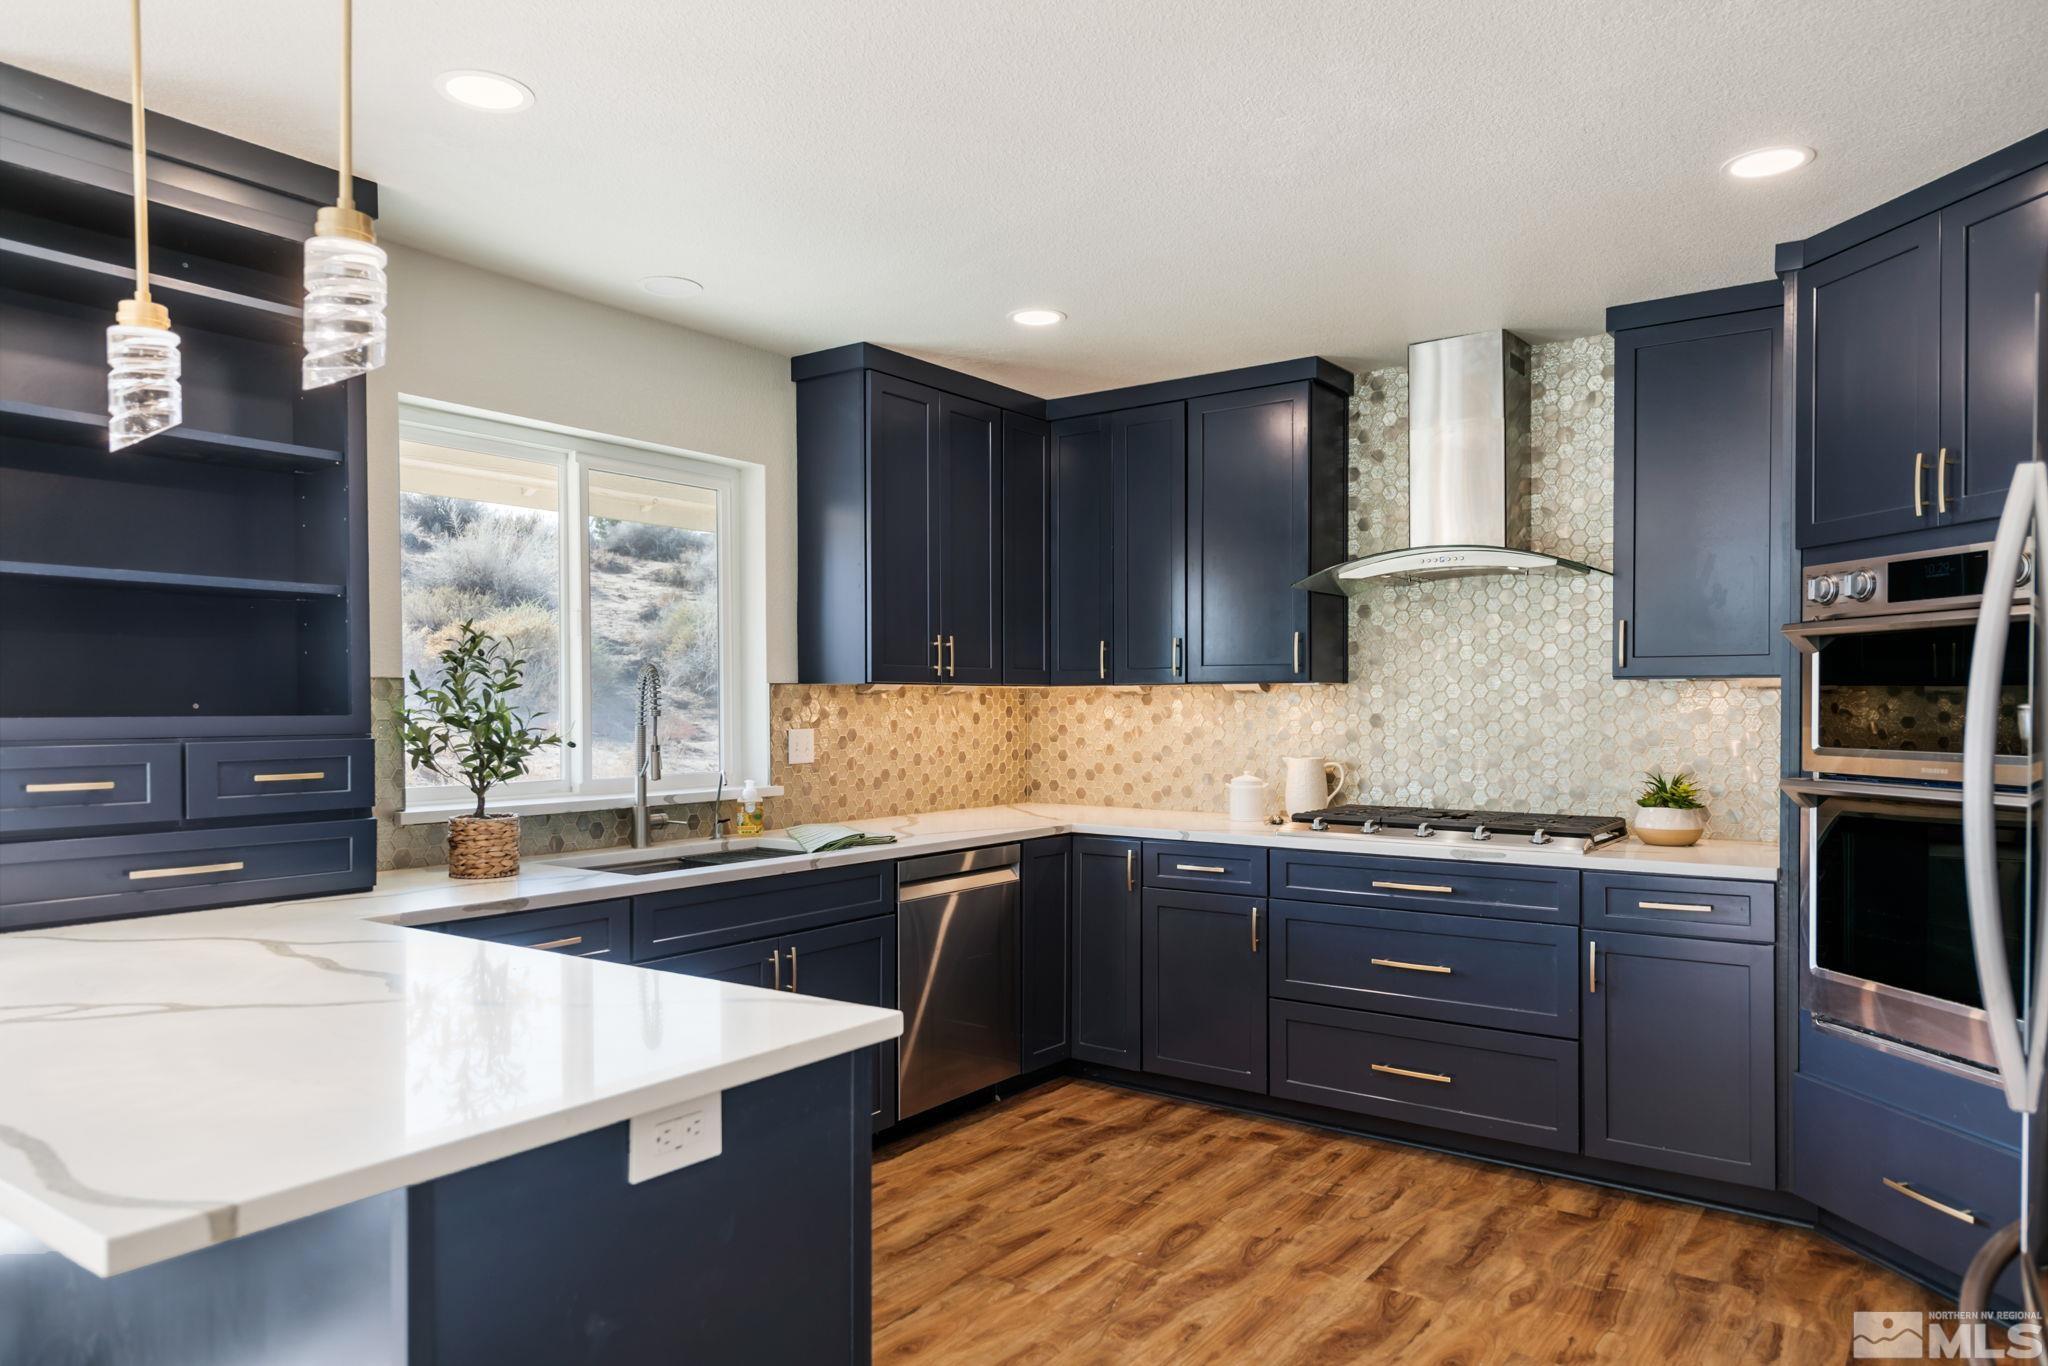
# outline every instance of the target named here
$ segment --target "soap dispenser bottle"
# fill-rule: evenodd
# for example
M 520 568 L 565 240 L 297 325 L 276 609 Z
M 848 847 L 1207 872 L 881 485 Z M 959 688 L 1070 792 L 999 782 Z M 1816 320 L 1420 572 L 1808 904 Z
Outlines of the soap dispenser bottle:
M 746 779 L 743 784 L 739 799 L 739 811 L 735 827 L 735 836 L 742 837 L 760 837 L 765 831 L 765 811 L 755 783 L 752 779 Z

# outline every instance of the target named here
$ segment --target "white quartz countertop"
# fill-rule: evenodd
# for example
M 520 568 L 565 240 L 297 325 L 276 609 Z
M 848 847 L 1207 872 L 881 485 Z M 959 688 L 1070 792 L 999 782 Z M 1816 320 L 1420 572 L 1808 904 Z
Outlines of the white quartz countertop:
M 1625 841 L 1590 853 L 1502 838 L 1371 836 L 1237 823 L 1215 814 L 1031 803 L 852 822 L 859 829 L 896 835 L 896 844 L 637 877 L 570 865 L 690 853 L 707 842 L 528 861 L 515 878 L 459 883 L 437 868 L 384 874 L 370 893 L 0 934 L 0 1216 L 97 1274 L 108 1275 L 573 1136 L 696 1096 L 741 1085 L 899 1035 L 901 1014 L 423 931 L 411 926 L 1075 832 L 1662 875 L 1775 880 L 1775 844 L 1713 840 L 1679 851 Z

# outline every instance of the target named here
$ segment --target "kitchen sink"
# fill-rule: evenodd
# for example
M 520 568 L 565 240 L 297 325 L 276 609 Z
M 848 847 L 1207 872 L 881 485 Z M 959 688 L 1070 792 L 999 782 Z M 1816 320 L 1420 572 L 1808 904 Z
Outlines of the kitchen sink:
M 801 849 L 756 848 L 715 851 L 701 854 L 659 857 L 630 861 L 597 861 L 569 865 L 594 871 L 611 872 L 634 876 L 651 875 L 697 868 L 709 868 L 758 861 L 804 857 Z

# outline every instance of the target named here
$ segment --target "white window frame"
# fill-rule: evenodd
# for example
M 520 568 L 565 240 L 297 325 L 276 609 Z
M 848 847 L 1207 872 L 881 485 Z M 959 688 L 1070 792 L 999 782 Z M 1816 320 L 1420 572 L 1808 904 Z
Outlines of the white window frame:
M 743 464 L 700 453 L 558 427 L 409 396 L 400 396 L 400 438 L 548 464 L 557 480 L 561 714 L 541 719 L 575 744 L 563 751 L 562 778 L 519 781 L 494 788 L 491 807 L 529 814 L 617 808 L 631 800 L 632 776 L 597 778 L 588 773 L 592 719 L 589 674 L 591 644 L 588 518 L 589 480 L 593 472 L 634 476 L 712 490 L 717 496 L 719 679 L 719 750 L 728 792 L 736 791 L 743 776 L 752 776 L 763 795 L 780 795 L 781 788 L 766 785 L 768 689 L 764 662 L 742 619 L 742 578 L 765 574 L 757 477 L 750 481 Z M 465 791 L 419 788 L 407 783 L 401 820 L 407 824 L 443 820 L 474 807 Z M 717 789 L 718 773 L 671 774 L 650 787 L 650 801 L 709 800 Z

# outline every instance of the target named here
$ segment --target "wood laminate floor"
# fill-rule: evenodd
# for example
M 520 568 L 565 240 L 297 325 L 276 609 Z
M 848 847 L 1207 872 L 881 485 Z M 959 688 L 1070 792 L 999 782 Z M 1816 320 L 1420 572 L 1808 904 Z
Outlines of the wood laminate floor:
M 1561 1363 L 1570 1362 L 1833 1363 L 1849 1359 L 1850 1310 L 1952 1308 L 1923 1289 L 1804 1230 L 1069 1079 L 955 1120 L 876 1154 L 874 1351 L 877 1362 L 1246 1362 Z

